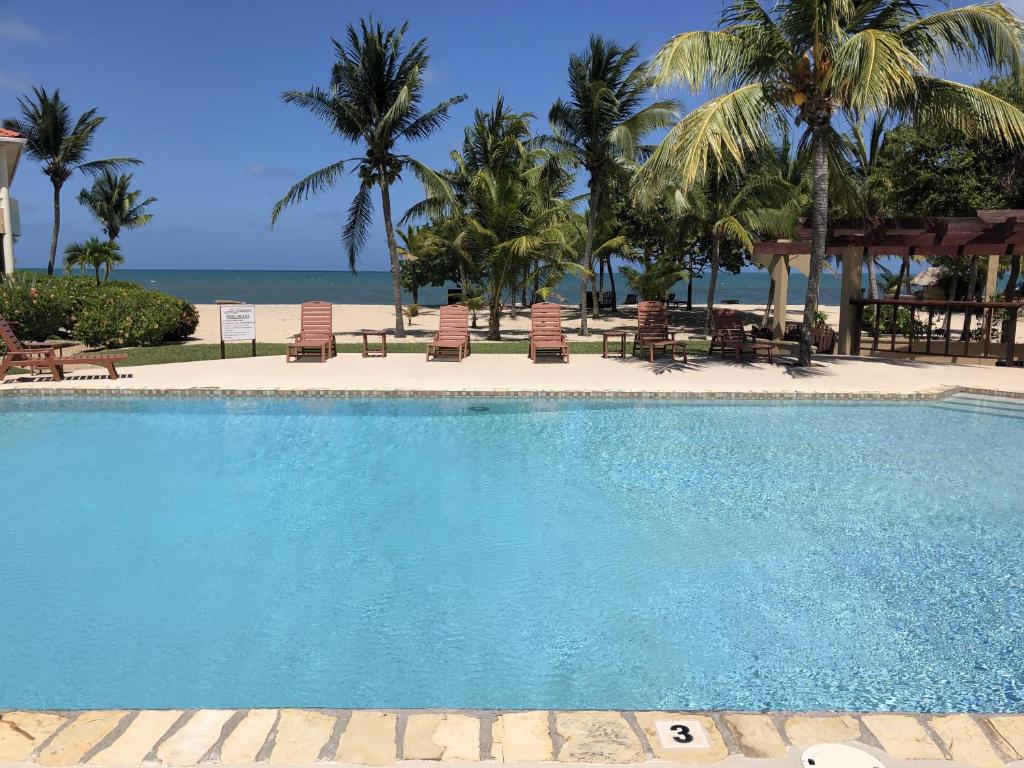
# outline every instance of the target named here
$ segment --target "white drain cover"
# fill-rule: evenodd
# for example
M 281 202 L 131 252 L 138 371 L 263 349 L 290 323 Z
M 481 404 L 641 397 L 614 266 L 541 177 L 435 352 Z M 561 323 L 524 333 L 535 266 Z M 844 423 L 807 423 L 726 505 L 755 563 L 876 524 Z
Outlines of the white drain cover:
M 883 763 L 872 754 L 848 745 L 827 743 L 812 746 L 806 749 L 802 756 L 802 764 L 804 768 L 884 768 Z

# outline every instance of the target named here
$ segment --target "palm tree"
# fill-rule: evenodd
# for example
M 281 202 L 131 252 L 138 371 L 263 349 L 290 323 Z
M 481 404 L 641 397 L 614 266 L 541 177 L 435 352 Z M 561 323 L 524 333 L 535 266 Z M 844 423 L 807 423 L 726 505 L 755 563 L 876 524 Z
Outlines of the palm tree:
M 730 163 L 719 165 L 716 160 L 711 163 L 715 167 L 698 182 L 675 190 L 673 195 L 677 214 L 711 244 L 705 325 L 705 334 L 711 334 L 713 311 L 723 243 L 729 242 L 750 254 L 757 237 L 784 237 L 790 234 L 798 216 L 794 206 L 799 199 L 797 190 L 783 177 L 775 160 L 774 148 L 766 148 L 755 168 L 745 171 Z
M 62 99 L 58 88 L 49 94 L 44 88 L 34 87 L 32 96 L 19 97 L 18 101 L 22 114 L 21 118 L 8 118 L 3 121 L 3 127 L 17 132 L 27 139 L 26 152 L 29 157 L 41 163 L 43 172 L 52 182 L 54 217 L 48 264 L 48 274 L 53 275 L 58 243 L 61 219 L 60 190 L 76 170 L 94 175 L 109 169 L 118 169 L 128 165 L 137 165 L 142 163 L 137 158 L 125 157 L 86 161 L 97 130 L 105 120 L 95 108 L 87 110 L 75 120 L 68 105 Z
M 593 245 L 604 194 L 620 159 L 635 161 L 644 150 L 639 141 L 652 130 L 669 125 L 676 119 L 676 102 L 668 100 L 658 101 L 643 108 L 643 103 L 653 84 L 647 65 L 634 65 L 639 55 L 636 44 L 626 48 L 597 36 L 592 36 L 585 51 L 570 56 L 568 72 L 569 101 L 557 100 L 550 110 L 549 117 L 555 145 L 570 155 L 572 163 L 586 172 L 588 193 L 587 225 L 582 260 L 588 272 L 593 275 Z M 581 335 L 587 335 L 586 298 L 588 277 L 581 280 Z M 593 299 L 594 312 L 599 311 L 596 290 Z
M 1007 101 L 981 89 L 930 75 L 929 68 L 951 62 L 969 66 L 977 62 L 1020 79 L 1024 65 L 1024 39 L 1021 22 L 997 1 L 925 13 L 920 0 L 781 0 L 764 4 L 756 0 L 732 0 L 724 10 L 719 30 L 681 33 L 667 42 L 655 58 L 656 83 L 682 83 L 696 93 L 706 88 L 719 93 L 681 120 L 669 133 L 647 165 L 653 176 L 666 166 L 681 174 L 684 185 L 692 184 L 707 171 L 710 158 L 730 157 L 741 163 L 792 120 L 805 128 L 802 141 L 810 147 L 812 196 L 812 248 L 798 365 L 811 364 L 811 329 L 814 324 L 829 217 L 829 177 L 840 143 L 834 122 L 841 117 L 855 123 L 881 113 L 938 122 L 971 136 L 990 136 L 1017 146 L 1024 144 L 1024 114 Z
M 103 283 L 107 281 L 111 269 L 115 266 L 122 264 L 124 260 L 118 244 L 111 240 L 104 240 L 94 237 L 80 243 L 71 243 L 65 250 L 64 269 L 70 271 L 75 267 L 82 269 L 91 268 L 95 270 L 96 285 L 101 285 L 100 270 L 104 269 Z
M 81 190 L 78 196 L 78 202 L 87 209 L 101 225 L 109 240 L 116 241 L 122 229 L 137 229 L 149 223 L 154 216 L 145 210 L 158 199 L 151 196 L 140 201 L 141 191 L 131 189 L 132 173 L 118 173 L 108 168 L 104 169 L 91 188 Z
M 461 95 L 446 100 L 426 112 L 422 111 L 423 73 L 429 62 L 426 39 L 421 39 L 406 48 L 403 44 L 408 22 L 397 29 L 387 29 L 370 19 L 348 26 L 344 43 L 332 39 L 336 57 L 327 91 L 314 87 L 304 91 L 285 91 L 281 99 L 308 110 L 342 138 L 363 146 L 363 156 L 341 160 L 314 172 L 293 186 L 272 210 L 272 225 L 285 208 L 337 184 L 347 164 L 358 176 L 361 183 L 349 208 L 342 235 L 350 269 L 355 270 L 357 258 L 366 243 L 373 210 L 371 195 L 374 186 L 379 188 L 392 277 L 396 337 L 405 337 L 401 298 L 401 269 L 392 218 L 390 189 L 407 167 L 420 176 L 431 171 L 407 154 L 396 153 L 397 142 L 423 140 L 436 132 L 447 119 L 450 108 L 467 98 Z
M 558 156 L 547 149 L 534 146 L 529 129 L 530 114 L 509 111 L 500 95 L 490 111 L 476 110 L 473 123 L 466 129 L 461 152 L 451 153 L 456 167 L 424 178 L 427 198 L 410 208 L 404 219 L 429 217 L 434 227 L 445 232 L 466 264 L 465 272 L 475 284 L 482 286 L 488 303 L 488 340 L 501 340 L 500 316 L 503 299 L 533 282 L 552 285 L 567 271 L 581 269 L 570 261 L 570 244 L 573 214 L 566 196 L 572 178 L 560 167 Z

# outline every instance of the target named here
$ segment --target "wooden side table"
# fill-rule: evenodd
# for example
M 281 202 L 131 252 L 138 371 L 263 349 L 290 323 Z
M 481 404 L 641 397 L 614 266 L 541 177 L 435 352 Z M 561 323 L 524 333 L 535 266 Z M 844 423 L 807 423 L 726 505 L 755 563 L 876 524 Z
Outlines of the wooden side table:
M 626 356 L 626 346 L 627 332 L 610 331 L 612 332 L 602 332 L 602 358 L 608 358 L 609 354 L 608 350 L 609 340 L 617 338 L 619 343 L 619 356 L 624 359 Z
M 370 330 L 364 329 L 362 332 L 362 357 L 387 357 L 387 330 Z M 369 339 L 370 336 L 380 337 L 379 348 L 371 349 Z

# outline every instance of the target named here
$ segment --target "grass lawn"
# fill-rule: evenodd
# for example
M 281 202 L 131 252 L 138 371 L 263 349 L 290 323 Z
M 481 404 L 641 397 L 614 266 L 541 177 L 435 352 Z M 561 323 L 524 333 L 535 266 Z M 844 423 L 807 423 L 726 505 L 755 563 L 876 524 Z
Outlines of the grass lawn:
M 220 359 L 220 344 L 177 344 L 154 347 L 131 348 L 114 351 L 127 353 L 130 358 L 120 365 L 125 367 L 169 363 Z M 473 342 L 472 349 L 474 354 L 519 354 L 525 356 L 528 350 L 528 342 Z M 397 354 L 408 353 L 425 355 L 427 342 L 403 343 L 388 343 L 388 352 Z M 601 354 L 602 342 L 598 341 L 570 342 L 571 354 Z M 285 356 L 285 344 L 257 343 L 257 356 Z M 252 347 L 247 342 L 226 345 L 227 358 L 250 357 Z M 337 350 L 341 353 L 357 353 L 362 351 L 362 343 L 340 343 Z M 707 352 L 707 342 L 691 341 L 688 349 L 692 352 Z

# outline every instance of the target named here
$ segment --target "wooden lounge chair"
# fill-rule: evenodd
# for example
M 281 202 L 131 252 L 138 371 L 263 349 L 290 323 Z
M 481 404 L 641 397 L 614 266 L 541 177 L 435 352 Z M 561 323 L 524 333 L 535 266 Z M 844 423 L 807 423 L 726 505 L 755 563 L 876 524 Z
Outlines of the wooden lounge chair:
M 61 356 L 56 348 L 43 342 L 24 342 L 20 341 L 9 323 L 0 316 L 0 337 L 6 346 L 7 351 L 0 365 L 0 380 L 13 367 L 33 369 L 50 369 L 52 381 L 62 381 L 64 377 L 64 365 L 94 365 L 106 368 L 110 379 L 120 378 L 114 363 L 127 359 L 128 354 L 85 354 Z
M 446 305 L 441 307 L 438 333 L 428 345 L 426 356 L 428 361 L 433 357 L 437 357 L 441 351 L 455 351 L 460 362 L 471 353 L 471 345 L 468 328 L 469 320 L 469 311 L 465 305 Z
M 770 341 L 760 340 L 747 333 L 744 327 L 741 315 L 735 310 L 728 310 L 712 309 L 712 338 L 709 350 L 709 356 L 713 354 L 715 347 L 719 347 L 723 358 L 727 352 L 734 352 L 738 363 L 743 353 L 750 353 L 756 358 L 759 352 L 766 353 L 769 363 L 773 362 L 774 346 Z
M 336 354 L 336 346 L 333 331 L 333 307 L 330 302 L 312 301 L 301 304 L 300 325 L 300 332 L 292 337 L 292 341 L 288 343 L 286 353 L 286 362 L 297 361 L 300 357 L 318 355 L 321 362 L 326 362 L 328 357 Z
M 639 353 L 642 358 L 645 348 L 649 354 L 649 361 L 654 363 L 656 351 L 667 352 L 676 360 L 676 351 L 681 349 L 684 363 L 688 362 L 686 342 L 675 339 L 675 331 L 668 331 L 667 308 L 666 302 L 656 301 L 643 301 L 638 304 L 638 329 L 634 338 L 633 355 Z
M 561 307 L 554 303 L 537 303 L 531 307 L 531 329 L 528 356 L 536 363 L 538 351 L 556 351 L 565 363 L 569 363 L 569 345 L 562 330 L 561 321 Z

